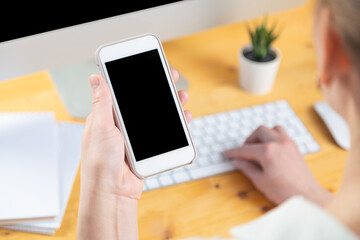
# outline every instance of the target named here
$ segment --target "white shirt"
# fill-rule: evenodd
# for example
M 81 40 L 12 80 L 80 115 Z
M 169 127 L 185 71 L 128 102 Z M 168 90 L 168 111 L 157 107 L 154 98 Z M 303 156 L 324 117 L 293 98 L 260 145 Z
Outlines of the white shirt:
M 288 239 L 295 240 L 317 240 L 321 239 L 332 240 L 360 240 L 357 236 L 331 215 L 316 205 L 308 201 L 301 197 L 293 197 L 279 206 L 258 219 L 231 229 L 230 234 L 237 240 L 255 240 L 259 239 L 274 240 Z M 200 238 L 191 238 L 191 240 L 200 240 Z M 221 240 L 221 238 L 214 238 L 211 240 Z

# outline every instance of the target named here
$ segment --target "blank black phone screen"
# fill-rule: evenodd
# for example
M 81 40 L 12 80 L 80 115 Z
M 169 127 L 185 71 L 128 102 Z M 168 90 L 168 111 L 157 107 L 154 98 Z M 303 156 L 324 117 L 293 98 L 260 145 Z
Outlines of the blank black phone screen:
M 107 62 L 105 64 L 123 120 L 136 160 L 138 161 L 184 147 L 189 145 L 181 122 L 161 60 L 158 50 L 154 49 L 149 51 L 123 58 Z

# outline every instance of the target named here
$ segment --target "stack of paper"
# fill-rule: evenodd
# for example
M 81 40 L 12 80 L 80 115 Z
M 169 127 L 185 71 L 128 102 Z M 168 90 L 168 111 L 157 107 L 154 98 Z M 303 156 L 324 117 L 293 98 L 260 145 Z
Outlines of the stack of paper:
M 81 139 L 84 128 L 84 124 L 65 123 L 55 122 L 53 113 L 2 113 L 0 117 L 0 187 L 2 191 L 0 199 L 0 224 L 2 228 L 46 234 L 53 234 L 60 226 L 72 188 L 79 164 L 81 148 Z

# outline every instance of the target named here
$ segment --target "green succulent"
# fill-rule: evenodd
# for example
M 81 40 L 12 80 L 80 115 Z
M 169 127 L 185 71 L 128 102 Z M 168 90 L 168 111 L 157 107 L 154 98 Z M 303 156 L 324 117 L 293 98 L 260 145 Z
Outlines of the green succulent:
M 271 45 L 279 36 L 279 34 L 274 32 L 275 30 L 275 25 L 272 27 L 268 29 L 267 23 L 267 19 L 264 19 L 261 25 L 256 26 L 254 30 L 251 30 L 249 26 L 248 27 L 248 31 L 251 38 L 252 46 L 252 51 L 256 58 L 260 59 L 264 59 L 268 54 L 270 50 Z

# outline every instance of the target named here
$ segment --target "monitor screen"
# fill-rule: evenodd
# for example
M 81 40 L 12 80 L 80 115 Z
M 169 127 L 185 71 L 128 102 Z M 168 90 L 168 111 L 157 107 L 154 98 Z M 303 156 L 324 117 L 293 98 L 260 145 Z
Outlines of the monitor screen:
M 107 18 L 151 8 L 185 0 L 163 0 L 141 1 L 134 1 L 128 0 L 115 2 L 94 1 L 95 5 L 87 2 L 81 5 L 63 1 L 59 2 L 44 2 L 41 4 L 32 1 L 21 3 L 15 1 L 7 3 L 2 10 L 2 14 L 0 14 L 1 31 L 0 38 L 0 42 L 3 42 L 19 38 L 54 30 L 94 21 Z

